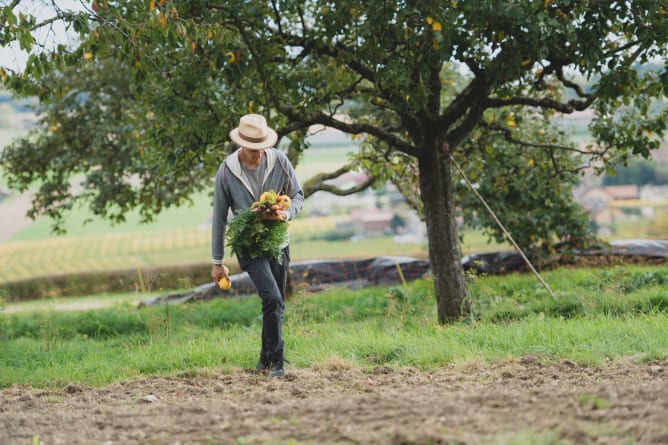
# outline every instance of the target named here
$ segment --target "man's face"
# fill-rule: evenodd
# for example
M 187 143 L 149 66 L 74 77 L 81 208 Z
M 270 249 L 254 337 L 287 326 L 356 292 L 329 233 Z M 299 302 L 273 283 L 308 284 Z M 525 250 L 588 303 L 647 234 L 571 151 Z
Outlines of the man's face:
M 244 152 L 244 155 L 245 159 L 252 163 L 254 163 L 259 162 L 262 157 L 264 153 L 264 149 L 258 150 L 250 149 L 241 147 Z

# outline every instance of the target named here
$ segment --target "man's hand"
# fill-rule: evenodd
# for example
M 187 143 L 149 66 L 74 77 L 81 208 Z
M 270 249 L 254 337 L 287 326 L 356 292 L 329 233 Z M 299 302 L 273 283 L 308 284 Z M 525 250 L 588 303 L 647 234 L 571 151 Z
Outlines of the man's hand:
M 218 284 L 223 277 L 229 278 L 227 271 L 227 269 L 221 264 L 214 264 L 212 268 L 211 276 L 212 276 L 214 282 L 218 287 Z
M 279 205 L 275 204 L 271 206 L 272 212 L 268 213 L 262 213 L 263 218 L 267 220 L 279 221 L 283 221 L 287 220 L 287 214 L 285 211 L 281 210 Z

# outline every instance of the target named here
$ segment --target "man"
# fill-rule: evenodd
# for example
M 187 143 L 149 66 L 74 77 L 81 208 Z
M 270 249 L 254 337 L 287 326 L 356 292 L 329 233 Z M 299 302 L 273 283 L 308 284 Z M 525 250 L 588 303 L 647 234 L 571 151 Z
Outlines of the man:
M 273 213 L 263 214 L 264 219 L 287 221 L 293 219 L 303 207 L 304 195 L 293 168 L 286 155 L 273 148 L 277 141 L 277 133 L 268 127 L 264 117 L 256 114 L 248 114 L 240 118 L 239 126 L 230 132 L 229 137 L 239 148 L 224 160 L 218 170 L 215 181 L 212 232 L 212 276 L 216 284 L 224 277 L 228 278 L 223 265 L 225 233 L 229 209 L 236 211 L 250 208 L 264 191 L 272 190 L 290 197 L 293 204 L 286 210 L 275 209 Z M 262 339 L 260 357 L 256 369 L 262 371 L 268 370 L 273 378 L 286 376 L 282 326 L 282 322 L 288 270 L 290 258 L 287 238 L 282 250 L 282 262 L 271 258 L 252 258 L 241 255 L 238 259 L 241 269 L 247 272 L 253 282 L 262 301 Z

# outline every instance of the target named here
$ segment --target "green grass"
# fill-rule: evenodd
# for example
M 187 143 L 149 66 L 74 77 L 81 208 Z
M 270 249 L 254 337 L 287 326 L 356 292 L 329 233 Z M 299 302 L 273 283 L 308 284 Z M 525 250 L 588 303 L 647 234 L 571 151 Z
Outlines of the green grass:
M 561 269 L 544 274 L 559 296 L 555 301 L 528 274 L 505 277 L 477 277 L 469 284 L 473 310 L 469 318 L 445 327 L 436 322 L 432 282 L 422 280 L 403 286 L 369 288 L 358 290 L 334 289 L 319 294 L 297 293 L 289 299 L 285 320 L 286 351 L 292 367 L 315 367 L 337 362 L 364 368 L 381 366 L 435 369 L 452 363 L 509 361 L 530 353 L 547 362 L 568 359 L 584 365 L 598 365 L 609 359 L 632 358 L 641 362 L 668 358 L 668 298 L 663 291 L 668 268 L 635 268 L 586 270 Z M 0 387 L 23 384 L 39 387 L 57 387 L 68 383 L 99 385 L 140 376 L 208 372 L 230 372 L 240 367 L 251 368 L 257 358 L 261 328 L 259 298 L 218 299 L 200 303 L 137 309 L 130 298 L 108 308 L 85 311 L 26 311 L 0 315 Z
M 74 311 L 82 309 L 92 309 L 118 305 L 138 305 L 142 299 L 157 297 L 159 294 L 149 290 L 144 293 L 139 292 L 123 293 L 115 293 L 69 297 L 56 297 L 45 299 L 11 302 L 4 305 L 4 313 L 25 312 L 50 311 Z

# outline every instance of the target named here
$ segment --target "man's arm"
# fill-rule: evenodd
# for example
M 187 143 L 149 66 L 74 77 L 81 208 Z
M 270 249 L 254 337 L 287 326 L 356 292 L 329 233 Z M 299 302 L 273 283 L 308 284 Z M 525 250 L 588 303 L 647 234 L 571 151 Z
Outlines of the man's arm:
M 215 265 L 223 265 L 225 241 L 225 234 L 228 214 L 230 205 L 227 201 L 223 180 L 224 174 L 225 164 L 223 163 L 217 172 L 214 185 L 214 197 L 213 204 L 211 249 L 212 257 L 212 263 Z
M 292 165 L 285 155 L 282 160 L 285 162 L 285 171 L 288 176 L 288 190 L 284 190 L 291 200 L 291 207 L 285 210 L 286 216 L 286 220 L 293 220 L 301 210 L 304 202 L 304 194 L 296 173 Z

